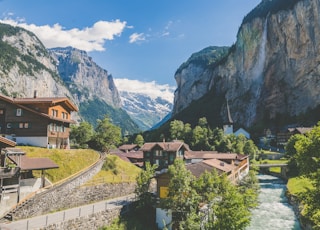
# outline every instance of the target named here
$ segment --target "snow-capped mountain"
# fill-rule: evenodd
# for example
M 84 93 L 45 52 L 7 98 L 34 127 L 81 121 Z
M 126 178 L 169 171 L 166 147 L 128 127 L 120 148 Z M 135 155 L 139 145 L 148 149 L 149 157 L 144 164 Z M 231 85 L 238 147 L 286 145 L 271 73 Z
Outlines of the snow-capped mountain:
M 141 130 L 147 130 L 151 128 L 158 123 L 169 114 L 171 113 L 173 107 L 174 87 L 167 85 L 159 85 L 154 82 L 142 82 L 137 80 L 121 79 L 113 79 L 116 85 L 119 92 L 122 103 L 122 108 L 130 115 L 133 120 L 137 123 Z

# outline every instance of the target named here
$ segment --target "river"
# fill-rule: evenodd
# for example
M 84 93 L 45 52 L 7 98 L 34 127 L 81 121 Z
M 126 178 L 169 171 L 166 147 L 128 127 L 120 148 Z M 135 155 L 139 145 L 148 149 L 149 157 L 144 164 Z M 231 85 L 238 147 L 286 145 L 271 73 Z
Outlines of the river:
M 259 203 L 258 207 L 252 211 L 252 218 L 250 226 L 245 230 L 300 230 L 301 228 L 298 220 L 294 213 L 292 206 L 288 202 L 288 200 L 285 195 L 286 189 L 286 185 L 284 181 L 276 177 L 268 175 L 262 175 L 258 175 L 260 187 L 260 191 L 258 199 Z

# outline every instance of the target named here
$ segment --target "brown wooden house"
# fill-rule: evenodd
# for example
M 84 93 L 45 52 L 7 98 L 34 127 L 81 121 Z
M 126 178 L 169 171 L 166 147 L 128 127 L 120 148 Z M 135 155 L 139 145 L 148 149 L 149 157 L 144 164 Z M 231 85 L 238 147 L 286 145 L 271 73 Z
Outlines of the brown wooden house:
M 145 143 L 139 150 L 143 152 L 144 164 L 146 163 L 144 162 L 150 162 L 151 166 L 155 164 L 159 166 L 158 169 L 159 170 L 163 169 L 168 168 L 169 165 L 173 164 L 173 163 L 176 158 L 180 158 L 183 159 L 185 151 L 189 151 L 190 150 L 188 145 L 183 142 L 179 141 L 175 141 L 171 142 L 159 142 Z
M 79 110 L 67 97 L 38 97 L 36 95 L 32 98 L 13 98 L 2 95 L 0 95 L 0 134 L 5 137 L 14 141 L 18 144 L 52 148 L 70 148 L 69 141 L 70 124 L 75 122 L 71 120 L 71 113 Z

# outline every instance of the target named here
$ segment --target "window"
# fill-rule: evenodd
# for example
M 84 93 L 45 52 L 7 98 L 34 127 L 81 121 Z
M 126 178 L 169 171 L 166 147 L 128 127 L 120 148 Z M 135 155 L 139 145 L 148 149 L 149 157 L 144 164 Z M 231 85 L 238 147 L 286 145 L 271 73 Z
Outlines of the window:
M 20 108 L 16 109 L 16 116 L 22 116 L 22 110 L 23 109 Z
M 51 111 L 51 115 L 54 117 L 58 117 L 58 110 L 52 109 Z
M 22 129 L 26 129 L 30 127 L 30 123 L 26 122 L 20 122 L 18 125 L 19 128 Z
M 3 115 L 4 113 L 4 109 L 0 109 L 0 115 Z

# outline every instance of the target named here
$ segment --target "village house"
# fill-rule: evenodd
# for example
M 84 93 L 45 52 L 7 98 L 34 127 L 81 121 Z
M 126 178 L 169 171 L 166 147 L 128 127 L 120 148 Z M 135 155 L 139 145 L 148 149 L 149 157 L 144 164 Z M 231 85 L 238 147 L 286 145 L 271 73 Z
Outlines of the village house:
M 144 164 L 144 168 L 146 162 L 150 162 L 151 165 L 155 165 L 154 164 L 158 165 L 157 171 L 158 170 L 167 169 L 169 165 L 173 164 L 175 159 L 177 158 L 181 158 L 183 159 L 185 151 L 190 151 L 189 146 L 183 142 L 179 141 L 174 141 L 172 142 L 159 142 L 145 143 L 139 150 L 143 152 Z
M 5 137 L 14 141 L 19 145 L 29 145 L 41 147 L 56 148 L 70 148 L 69 138 L 70 124 L 75 122 L 71 118 L 71 113 L 79 110 L 67 97 L 37 97 L 36 91 L 33 98 L 13 98 L 2 95 L 0 95 L 0 134 Z
M 192 151 L 187 144 L 180 141 L 174 141 L 172 142 L 160 142 L 146 143 L 139 149 L 143 152 L 144 162 L 144 168 L 146 162 L 150 162 L 151 165 L 158 165 L 155 178 L 157 182 L 157 186 L 156 195 L 159 199 L 163 199 L 167 197 L 170 178 L 167 172 L 168 166 L 172 165 L 177 157 L 181 159 L 185 162 L 187 168 L 194 176 L 198 177 L 206 171 L 217 170 L 218 174 L 226 174 L 232 183 L 236 183 L 248 174 L 249 170 L 249 159 L 248 155 L 232 153 L 219 153 L 216 151 Z M 168 210 L 161 209 L 160 207 L 156 207 L 156 223 L 160 229 L 166 226 L 170 228 L 170 224 L 172 221 L 172 213 Z
M 277 133 L 277 138 L 276 136 L 277 142 L 277 146 L 285 146 L 290 138 L 292 136 L 296 134 L 302 134 L 304 135 L 312 130 L 312 127 L 294 127 L 292 128 L 288 128 L 286 129 L 282 132 Z
M 16 196 L 16 202 L 18 203 L 20 199 L 21 193 L 20 191 L 21 185 L 33 183 L 39 179 L 33 177 L 33 170 L 41 170 L 41 177 L 39 181 L 39 187 L 34 189 L 38 189 L 45 186 L 45 170 L 57 168 L 60 167 L 48 158 L 30 158 L 25 155 L 25 152 L 18 148 L 15 148 L 16 143 L 6 138 L 0 136 L 0 206 L 4 199 L 12 196 Z

